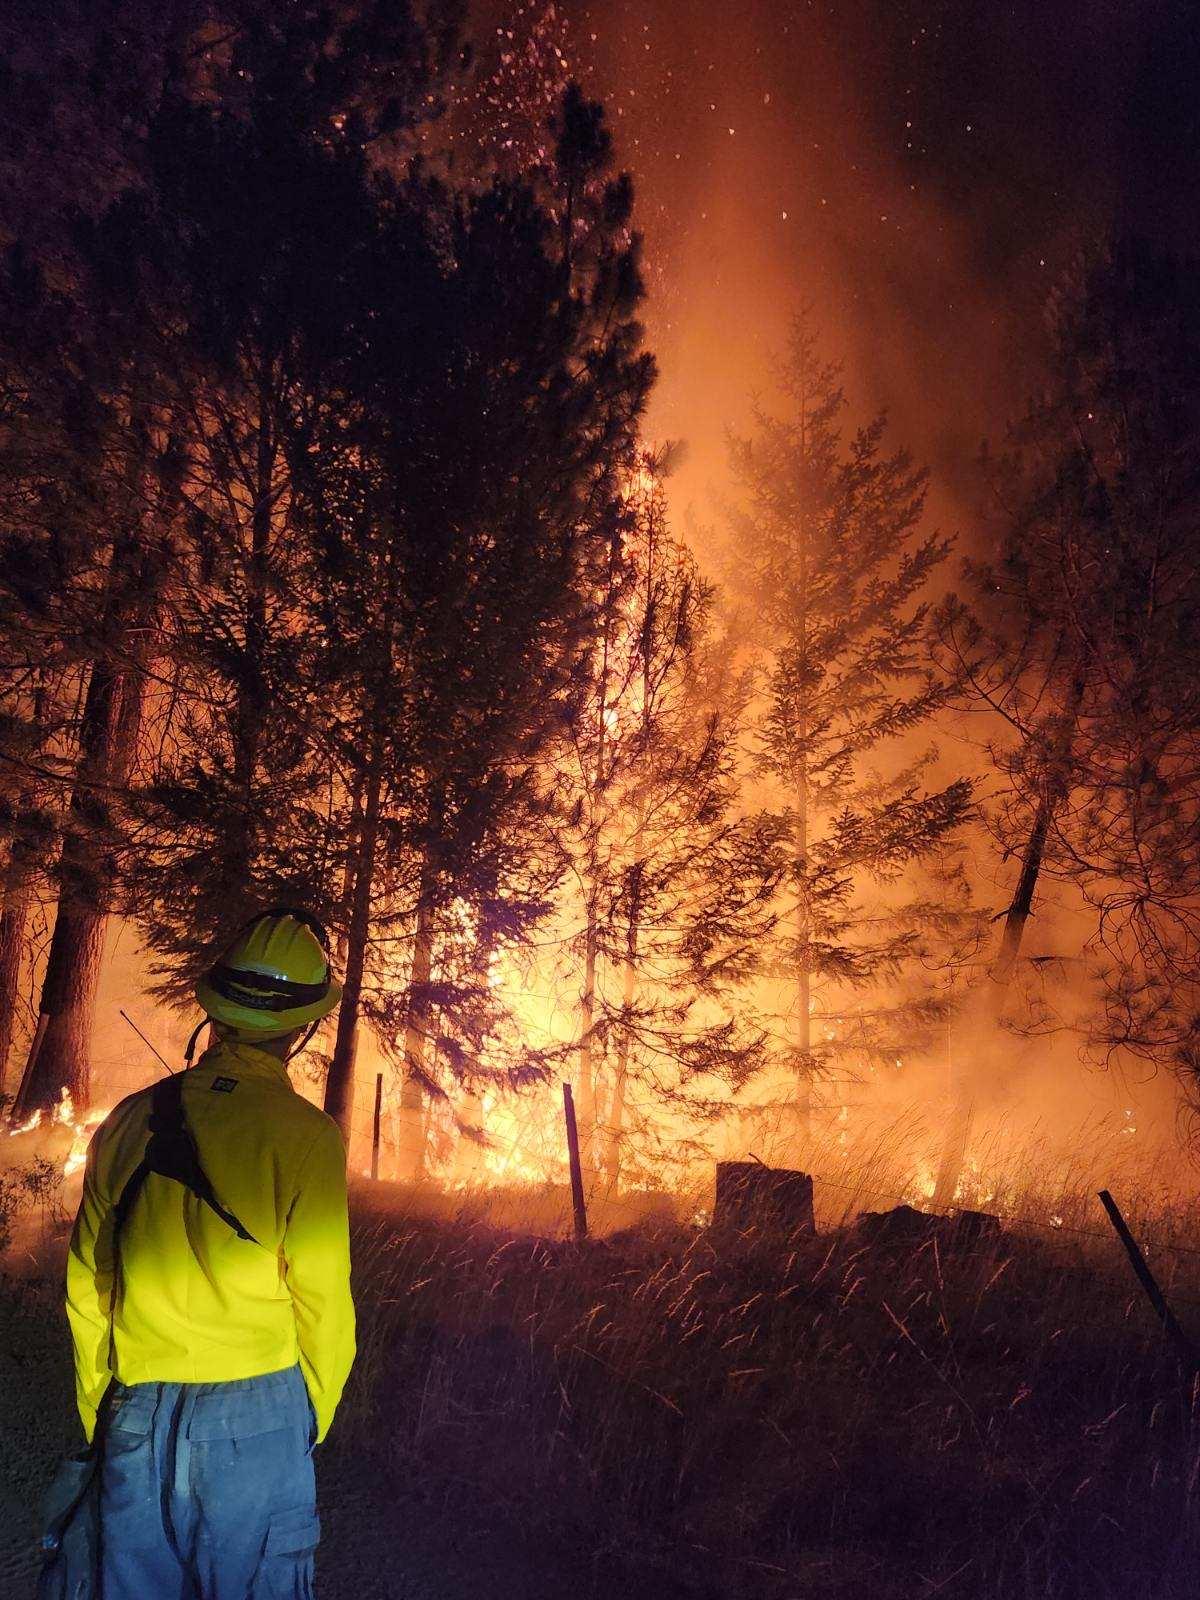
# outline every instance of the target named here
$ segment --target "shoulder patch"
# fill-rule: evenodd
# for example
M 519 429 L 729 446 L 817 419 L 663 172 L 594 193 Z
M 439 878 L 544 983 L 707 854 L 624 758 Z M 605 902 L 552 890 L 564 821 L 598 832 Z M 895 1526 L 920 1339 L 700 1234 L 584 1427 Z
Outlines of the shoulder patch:
M 227 1077 L 216 1077 L 211 1086 L 211 1090 L 221 1092 L 230 1093 L 237 1087 L 238 1080 Z

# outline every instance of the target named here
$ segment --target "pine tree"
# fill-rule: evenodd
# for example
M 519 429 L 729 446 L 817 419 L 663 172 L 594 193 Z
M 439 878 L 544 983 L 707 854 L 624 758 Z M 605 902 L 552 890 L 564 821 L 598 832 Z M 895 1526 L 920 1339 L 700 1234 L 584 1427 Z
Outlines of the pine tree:
M 1135 239 L 1115 237 L 1077 262 L 1047 302 L 1051 364 L 1043 390 L 1028 406 L 999 457 L 983 456 L 992 556 L 966 569 L 971 601 L 950 601 L 938 619 L 949 666 L 959 674 L 970 701 L 996 714 L 1007 733 L 989 748 L 1005 784 L 992 820 L 1003 850 L 1022 864 L 988 983 L 977 998 L 985 1070 L 999 1046 L 997 1032 L 1039 886 L 1044 879 L 1072 883 L 1096 918 L 1093 952 L 1107 1001 L 1093 1041 L 1103 1053 L 1122 1047 L 1187 1068 L 1193 1028 L 1192 976 L 1199 929 L 1191 909 L 1195 868 L 1197 702 L 1193 669 L 1198 565 L 1193 510 L 1200 465 L 1195 443 L 1200 397 L 1200 334 L 1194 266 L 1164 257 Z M 946 1162 L 948 1187 L 966 1139 L 961 1124 Z
M 792 932 L 779 942 L 780 976 L 790 980 L 789 1046 L 781 1055 L 795 1075 L 794 1119 L 801 1147 L 809 1129 L 814 1085 L 827 1052 L 814 1044 L 813 1013 L 821 989 L 848 990 L 899 969 L 915 945 L 915 929 L 873 919 L 855 901 L 867 881 L 888 886 L 953 834 L 969 813 L 971 786 L 963 779 L 929 791 L 924 786 L 933 755 L 912 752 L 912 737 L 944 702 L 945 691 L 928 660 L 924 643 L 929 607 L 922 594 L 948 550 L 948 541 L 921 531 L 927 474 L 914 468 L 905 450 L 883 453 L 885 419 L 880 416 L 844 441 L 841 422 L 846 403 L 836 367 L 822 360 L 807 315 L 795 323 L 780 381 L 792 407 L 784 418 L 756 410 L 754 437 L 731 439 L 732 465 L 743 503 L 730 514 L 736 549 L 735 586 L 758 620 L 754 641 L 764 663 L 756 768 L 782 797 L 776 819 L 789 844 L 790 871 L 781 911 Z M 868 763 L 900 750 L 899 771 L 877 772 Z
M 364 150 L 387 151 L 436 98 L 430 91 L 458 51 L 453 5 L 427 7 L 422 28 L 404 6 L 366 3 L 334 14 L 317 5 L 221 7 L 180 2 L 147 19 L 145 8 L 117 3 L 103 19 L 81 11 L 61 18 L 65 50 L 38 61 L 17 47 L 9 80 L 31 102 L 42 82 L 49 130 L 31 165 L 3 167 L 3 230 L 31 238 L 46 272 L 13 255 L 6 285 L 5 365 L 22 413 L 9 415 L 9 484 L 36 482 L 47 515 L 12 537 L 58 563 L 50 580 L 85 603 L 62 616 L 88 643 L 77 656 L 79 714 L 58 789 L 64 830 L 56 870 L 60 903 L 41 997 L 42 1024 L 24 1077 L 23 1104 L 48 1103 L 65 1087 L 87 1100 L 86 1045 L 104 926 L 124 866 L 145 868 L 130 894 L 173 971 L 196 963 L 260 882 L 292 876 L 272 786 L 263 780 L 270 677 L 289 678 L 270 627 L 279 446 L 275 431 L 291 297 L 319 267 L 301 251 L 343 215 L 302 208 L 316 156 L 365 168 Z M 163 648 L 160 607 L 169 588 L 181 629 L 149 705 L 162 753 L 149 809 L 133 848 L 120 825 L 148 695 L 150 652 Z M 211 604 L 213 567 L 244 556 L 221 604 Z M 84 129 L 68 166 L 61 137 L 65 128 Z M 233 727 L 231 766 L 222 771 L 222 722 Z M 39 184 L 36 228 L 28 229 L 31 172 Z M 21 317 L 47 335 L 35 345 Z
M 659 1148 L 667 1125 L 696 1111 L 698 1084 L 737 1086 L 760 1062 L 761 1038 L 738 1026 L 728 997 L 755 967 L 755 953 L 770 927 L 777 874 L 774 830 L 768 819 L 737 814 L 736 744 L 746 693 L 713 632 L 714 595 L 690 554 L 670 533 L 659 463 L 650 456 L 631 476 L 625 511 L 597 592 L 586 696 L 555 765 L 568 778 L 561 795 L 560 844 L 571 865 L 563 916 L 579 924 L 572 945 L 580 989 L 577 1080 L 581 1151 L 587 1185 L 615 1195 L 628 1157 Z
M 530 182 L 499 180 L 459 195 L 418 171 L 396 187 L 345 348 L 348 352 L 338 404 L 317 415 L 303 483 L 318 567 L 310 592 L 330 597 L 323 627 L 344 666 L 336 671 L 346 720 L 340 750 L 361 788 L 345 990 L 327 1093 L 327 1110 L 347 1122 L 352 1088 L 352 1039 L 364 998 L 369 948 L 385 936 L 409 953 L 404 1021 L 377 1007 L 402 1058 L 401 1133 L 413 1168 L 438 931 L 457 900 L 480 906 L 479 883 L 506 882 L 495 855 L 504 852 L 507 820 L 529 804 L 532 762 L 571 693 L 570 668 L 585 609 L 584 588 L 654 371 L 633 316 L 641 295 L 636 242 L 627 236 L 631 191 L 624 177 L 603 181 L 613 157 L 600 110 L 574 92 L 564 103 L 553 166 Z M 512 893 L 501 903 L 515 930 L 526 913 Z M 379 300 L 379 286 L 401 281 L 406 292 Z
M 164 530 L 169 522 L 171 493 L 165 443 L 149 408 L 144 343 L 120 339 L 112 326 L 110 285 L 82 281 L 78 255 L 70 264 L 72 277 L 60 288 L 20 249 L 11 251 L 0 283 L 0 361 L 11 400 L 0 437 L 0 499 L 6 520 L 1 580 L 12 603 L 12 624 L 29 641 L 41 699 L 41 740 L 48 757 L 37 769 L 42 803 L 56 814 L 57 837 L 45 863 L 58 889 L 58 908 L 39 1005 L 39 1023 L 17 1093 L 21 1111 L 48 1106 L 67 1088 L 78 1103 L 86 1103 L 89 1090 L 87 1051 L 105 922 L 117 878 L 120 800 L 135 757 L 143 706 L 144 662 L 165 562 Z M 13 870 L 25 878 L 25 848 L 14 834 Z
M 451 55 L 450 38 L 424 34 L 400 9 L 376 5 L 340 15 L 300 6 L 284 21 L 252 6 L 217 46 L 192 45 L 189 68 L 149 121 L 143 181 L 111 207 L 97 231 L 97 249 L 124 261 L 134 284 L 129 314 L 154 333 L 160 394 L 173 419 L 180 510 L 174 562 L 170 682 L 162 701 L 158 759 L 135 799 L 139 830 L 127 862 L 127 901 L 158 957 L 162 992 L 183 1000 L 195 973 L 248 914 L 270 900 L 298 900 L 336 920 L 348 892 L 346 830 L 353 827 L 362 795 L 343 779 L 313 705 L 324 687 L 314 648 L 298 626 L 313 598 L 302 591 L 312 567 L 299 517 L 296 479 L 312 437 L 312 416 L 329 404 L 336 342 L 347 326 L 342 300 L 380 225 L 381 189 L 369 156 L 404 139 L 428 107 Z

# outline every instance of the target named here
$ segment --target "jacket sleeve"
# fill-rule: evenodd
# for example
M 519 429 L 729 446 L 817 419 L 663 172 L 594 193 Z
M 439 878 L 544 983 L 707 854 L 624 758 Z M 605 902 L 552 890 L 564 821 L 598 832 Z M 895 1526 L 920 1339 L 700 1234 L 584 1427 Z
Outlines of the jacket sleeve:
M 111 1379 L 110 1360 L 111 1317 L 114 1281 L 114 1241 L 115 1219 L 112 1206 L 100 1192 L 97 1169 L 103 1124 L 90 1141 L 86 1161 L 81 1199 L 70 1242 L 66 1270 L 66 1308 L 73 1341 L 77 1404 L 87 1442 L 92 1442 L 98 1408 Z
M 302 1371 L 317 1420 L 317 1443 L 325 1439 L 355 1356 L 355 1316 L 350 1286 L 350 1261 L 345 1147 L 339 1130 L 331 1120 L 312 1143 L 301 1165 L 295 1197 L 290 1208 L 283 1243 L 286 1280 L 294 1309 Z

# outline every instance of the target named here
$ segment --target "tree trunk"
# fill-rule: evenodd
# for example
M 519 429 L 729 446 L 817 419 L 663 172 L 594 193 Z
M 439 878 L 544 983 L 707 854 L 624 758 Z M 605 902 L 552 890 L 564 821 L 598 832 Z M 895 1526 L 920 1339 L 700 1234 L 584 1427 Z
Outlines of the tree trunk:
M 460 1134 L 455 1153 L 456 1176 L 462 1182 L 472 1185 L 482 1182 L 485 1175 L 485 1147 L 478 1139 L 470 1137 L 470 1133 L 483 1135 L 485 1131 L 485 1119 L 482 1096 L 477 1085 L 469 1085 L 463 1089 L 459 1117 L 462 1128 L 469 1131 Z
M 621 1167 L 624 1114 L 626 1102 L 630 1045 L 630 1029 L 627 1022 L 623 1020 L 618 1037 L 612 1100 L 604 1131 L 604 1172 L 607 1197 L 615 1200 L 619 1190 Z M 622 997 L 623 1015 L 627 1018 L 636 993 L 636 959 L 638 928 L 633 924 L 622 966 Z
M 806 762 L 802 759 L 798 767 L 796 789 L 796 847 L 795 868 L 797 883 L 796 927 L 797 951 L 796 990 L 796 1010 L 793 1029 L 796 1079 L 793 1130 L 795 1159 L 799 1164 L 806 1152 L 811 1137 L 812 1117 L 813 1067 L 811 1021 L 811 974 L 805 949 L 811 937 L 806 888 L 807 874 L 808 796 Z
M 1013 900 L 1006 914 L 1000 950 L 996 961 L 988 975 L 990 994 L 989 1015 L 993 1022 L 999 1021 L 1015 969 L 1026 926 L 1031 914 L 1033 899 L 1042 864 L 1053 809 L 1061 798 L 1061 789 L 1066 786 L 1059 784 L 1052 795 L 1044 795 L 1040 802 L 1023 860 L 1021 873 Z
M 0 917 L 0 1095 L 12 1093 L 8 1081 L 8 1065 L 15 1031 L 21 966 L 25 949 L 28 916 L 38 864 L 38 851 L 29 842 L 19 837 L 13 841 L 3 883 Z
M 797 894 L 797 951 L 795 1039 L 796 1081 L 794 1115 L 794 1165 L 801 1166 L 811 1143 L 814 1065 L 811 1032 L 811 972 L 806 950 L 813 934 L 807 894 L 809 815 L 808 760 L 808 730 L 811 706 L 804 691 L 799 704 L 795 740 L 794 788 L 796 812 L 795 863 Z M 797 550 L 798 610 L 795 620 L 796 641 L 802 661 L 808 649 L 808 528 L 800 528 Z M 807 394 L 801 396 L 799 424 L 801 456 L 808 451 Z
M 239 836 L 229 842 L 227 873 L 235 894 L 243 893 L 252 883 L 259 829 L 260 793 L 257 779 L 266 716 L 269 711 L 270 691 L 266 669 L 269 623 L 268 607 L 271 542 L 274 512 L 274 479 L 277 453 L 272 423 L 267 374 L 261 384 L 253 477 L 248 485 L 253 497 L 250 532 L 251 542 L 245 573 L 246 592 L 243 660 L 239 680 L 233 748 L 233 785 L 242 802 Z
M 596 1082 L 594 1028 L 598 955 L 598 931 L 596 926 L 594 908 L 589 905 L 585 944 L 585 962 L 579 1009 L 580 1031 L 579 1058 L 578 1140 L 585 1193 L 589 1198 L 597 1176 L 595 1159 L 597 1087 Z
M 349 925 L 352 917 L 358 853 L 362 835 L 362 813 L 363 781 L 361 773 L 355 775 L 351 790 L 349 840 L 337 902 L 337 926 L 332 953 L 334 973 L 342 973 L 346 970 Z M 317 1049 L 333 1060 L 340 1015 L 336 1012 L 323 1019 L 315 1037 Z M 351 1052 L 352 1062 L 356 1062 L 357 1046 L 357 1026 Z
M 382 754 L 377 747 L 371 757 L 365 785 L 349 923 L 345 945 L 345 967 L 335 1043 L 324 1095 L 324 1111 L 335 1120 L 341 1130 L 349 1158 L 352 1140 L 356 1037 L 371 919 L 371 903 L 379 832 L 382 785 Z
M 636 808 L 632 855 L 629 911 L 625 932 L 625 949 L 622 964 L 622 1021 L 618 1036 L 612 1101 L 606 1121 L 603 1160 L 607 1194 L 610 1199 L 616 1198 L 619 1189 L 622 1153 L 622 1143 L 632 1031 L 629 1019 L 637 988 L 637 959 L 640 940 L 643 890 L 646 803 L 644 795 L 639 794 Z M 644 693 L 644 704 L 648 703 L 648 693 Z
M 607 751 L 608 690 L 610 685 L 612 637 L 617 593 L 616 579 L 619 557 L 619 539 L 614 536 L 610 543 L 598 689 L 597 742 L 594 772 L 585 776 L 591 815 L 586 878 L 587 888 L 584 973 L 579 1005 L 580 1029 L 578 1055 L 577 1135 L 585 1196 L 589 1196 L 596 1180 L 597 1091 L 594 1036 L 599 948 L 599 930 L 597 922 L 597 897 L 600 872 L 598 857 L 601 832 L 596 817 L 605 788 L 605 763 Z
M 9 1082 L 9 1062 L 16 1026 L 20 972 L 25 953 L 27 923 L 34 885 L 39 871 L 44 865 L 45 845 L 22 830 L 36 797 L 34 787 L 30 785 L 20 789 L 16 804 L 17 824 L 11 840 L 9 857 L 0 894 L 0 1095 L 14 1096 L 19 1084 Z M 31 707 L 31 726 L 39 730 L 44 726 L 46 691 L 39 675 Z
M 125 786 L 134 762 L 146 687 L 137 650 L 121 671 L 107 655 L 93 662 L 82 714 L 79 760 L 59 860 L 59 900 L 39 1005 L 39 1021 L 14 1109 L 19 1116 L 53 1108 L 67 1089 L 79 1112 L 89 1108 L 91 1088 L 88 1054 L 107 920 L 118 866 L 108 840 L 111 797 Z M 123 555 L 113 552 L 114 581 Z M 127 629 L 123 642 L 129 644 L 133 633 Z
M 386 698 L 378 691 L 368 710 L 363 736 L 365 758 L 360 785 L 356 773 L 352 813 L 360 817 L 348 927 L 345 939 L 345 966 L 337 1029 L 324 1100 L 324 1109 L 341 1128 L 349 1162 L 352 1141 L 356 1043 L 367 947 L 370 935 L 372 903 L 380 831 L 385 753 L 384 720 L 387 714 Z M 386 624 L 381 649 L 389 683 L 394 680 L 394 619 L 398 572 L 398 553 L 393 545 L 388 552 L 381 610 Z
M 1051 776 L 1041 796 L 1022 861 L 1022 869 L 1014 895 L 1005 917 L 1000 949 L 984 983 L 965 1012 L 968 1031 L 965 1047 L 974 1053 L 971 1071 L 960 1071 L 932 1199 L 935 1212 L 952 1206 L 962 1178 L 973 1118 L 978 1083 L 994 1061 L 995 1042 L 1032 906 L 1051 823 L 1070 786 L 1070 741 L 1083 692 L 1083 683 L 1078 678 L 1072 686 L 1066 729 L 1057 744 Z
M 410 995 L 404 1037 L 404 1061 L 399 1100 L 398 1140 L 398 1176 L 402 1182 L 420 1183 L 425 1176 L 427 1131 L 423 1113 L 425 1096 L 421 1081 L 430 1029 L 430 1007 L 428 987 L 432 973 L 434 933 L 431 900 L 432 887 L 423 873 L 420 887 L 410 984 Z

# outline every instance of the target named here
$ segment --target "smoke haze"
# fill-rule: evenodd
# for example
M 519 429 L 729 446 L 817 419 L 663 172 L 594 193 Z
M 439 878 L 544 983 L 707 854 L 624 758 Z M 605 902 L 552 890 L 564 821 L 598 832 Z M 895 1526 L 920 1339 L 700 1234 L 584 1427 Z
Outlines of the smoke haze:
M 1087 0 L 1021 0 L 1009 5 L 864 1 L 849 4 L 713 3 L 570 4 L 559 7 L 583 81 L 608 102 L 622 160 L 635 174 L 653 292 L 647 321 L 663 370 L 651 430 L 690 441 L 678 494 L 701 505 L 706 484 L 722 472 L 722 428 L 744 420 L 751 391 L 769 392 L 771 361 L 796 306 L 808 299 L 846 371 L 847 391 L 858 415 L 887 408 L 895 436 L 935 471 L 930 507 L 937 521 L 954 523 L 980 438 L 1001 431 L 1037 365 L 1040 303 L 1079 235 L 1115 217 L 1185 247 L 1193 243 L 1200 173 L 1195 85 L 1200 49 L 1192 8 L 1160 1 L 1119 6 Z
M 975 456 L 984 437 L 999 438 L 1039 380 L 1045 294 L 1084 240 L 1118 223 L 1179 249 L 1194 249 L 1198 193 L 1200 35 L 1191 7 L 1166 3 L 913 4 L 640 3 L 560 6 L 579 76 L 608 106 L 621 160 L 635 175 L 650 287 L 647 326 L 661 369 L 648 432 L 685 441 L 688 453 L 671 486 L 677 520 L 704 530 L 720 522 L 714 503 L 726 489 L 724 430 L 748 428 L 752 396 L 773 404 L 772 370 L 797 307 L 810 303 L 829 357 L 842 361 L 852 421 L 887 410 L 890 438 L 932 469 L 928 520 L 972 550 Z M 1067 1030 L 1012 1049 L 1012 1073 L 985 1112 L 992 1128 L 1032 1135 L 1105 1120 L 1171 1138 L 1177 1089 L 1166 1074 L 1099 1072 L 1080 1065 L 1077 1034 Z M 1080 947 L 1090 930 L 1067 894 L 1043 882 L 1030 940 L 1048 1009 L 1075 1022 L 1088 1002 Z M 975 864 L 980 903 L 1003 908 L 1013 873 L 987 851 Z M 978 726 L 969 741 L 939 730 L 944 759 L 987 777 Z M 915 1070 L 906 1091 L 914 1097 L 941 1087 L 935 1066 Z M 880 1114 L 902 1114 L 886 1095 L 876 1095 Z

